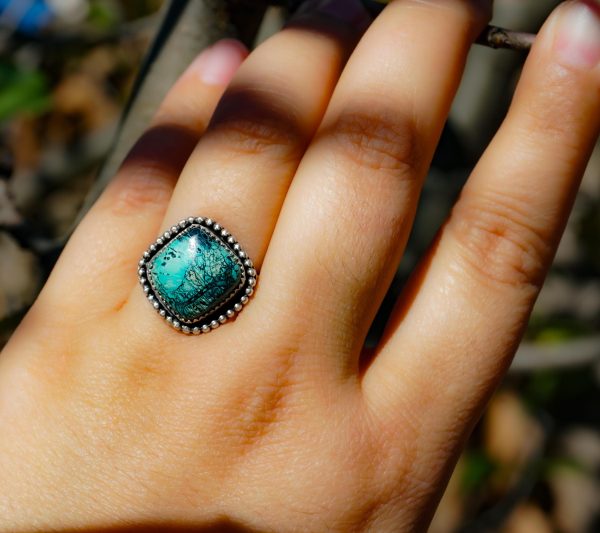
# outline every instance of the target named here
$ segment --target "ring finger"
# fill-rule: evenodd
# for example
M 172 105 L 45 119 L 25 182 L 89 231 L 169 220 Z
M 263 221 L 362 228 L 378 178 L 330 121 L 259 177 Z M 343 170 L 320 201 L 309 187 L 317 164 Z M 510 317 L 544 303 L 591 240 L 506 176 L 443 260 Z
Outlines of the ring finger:
M 259 269 L 285 195 L 306 147 L 320 122 L 342 67 L 368 19 L 366 12 L 358 0 L 353 0 L 340 7 L 339 1 L 312 2 L 284 29 L 255 50 L 242 65 L 219 103 L 208 129 L 183 170 L 163 221 L 163 228 L 167 229 L 180 220 L 192 216 L 209 217 L 221 223 L 238 238 Z M 135 317 L 141 316 L 156 320 L 147 310 L 143 294 L 136 286 L 129 305 L 124 310 L 128 323 L 136 323 Z M 144 336 L 149 329 L 142 319 L 140 323 Z

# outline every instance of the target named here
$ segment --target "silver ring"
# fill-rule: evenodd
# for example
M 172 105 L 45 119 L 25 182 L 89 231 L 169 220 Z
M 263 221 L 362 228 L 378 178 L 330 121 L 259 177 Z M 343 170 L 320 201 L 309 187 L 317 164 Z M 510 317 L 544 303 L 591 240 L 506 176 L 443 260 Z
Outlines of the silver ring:
M 257 273 L 251 260 L 238 242 L 227 230 L 210 218 L 190 217 L 173 226 L 148 247 L 138 265 L 139 280 L 147 299 L 162 318 L 175 329 L 186 334 L 208 333 L 231 319 L 244 308 L 252 295 L 257 282 Z

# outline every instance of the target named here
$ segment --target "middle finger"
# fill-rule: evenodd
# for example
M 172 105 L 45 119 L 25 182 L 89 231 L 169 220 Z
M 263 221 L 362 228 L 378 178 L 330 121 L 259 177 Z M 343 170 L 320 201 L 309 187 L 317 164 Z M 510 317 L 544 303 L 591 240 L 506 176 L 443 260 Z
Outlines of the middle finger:
M 421 186 L 461 77 L 468 49 L 489 15 L 490 2 L 477 0 L 404 0 L 389 4 L 364 36 L 351 58 L 338 84 L 321 126 L 304 158 L 288 194 L 263 267 L 261 300 L 273 308 L 273 320 L 280 316 L 279 309 L 288 309 L 297 322 L 296 329 L 311 332 L 311 338 L 327 338 L 339 353 L 359 353 L 365 336 L 400 260 L 411 226 Z M 354 371 L 356 359 L 346 368 L 346 361 L 338 359 L 343 371 Z M 301 309 L 313 309 L 305 314 Z

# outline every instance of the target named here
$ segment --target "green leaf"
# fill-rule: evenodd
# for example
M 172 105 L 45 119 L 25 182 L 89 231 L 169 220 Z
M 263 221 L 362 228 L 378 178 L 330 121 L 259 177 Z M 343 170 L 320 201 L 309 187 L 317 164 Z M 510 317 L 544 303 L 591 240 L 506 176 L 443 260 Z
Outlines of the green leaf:
M 107 31 L 113 29 L 120 22 L 121 18 L 117 8 L 117 4 L 113 2 L 104 2 L 97 0 L 93 0 L 89 2 L 88 18 L 88 22 L 96 31 Z
M 577 338 L 590 334 L 593 330 L 576 317 L 566 316 L 550 316 L 546 317 L 537 315 L 533 315 L 529 323 L 526 338 L 535 342 L 547 344 L 559 344 L 565 341 Z
M 549 402 L 556 396 L 560 386 L 560 375 L 554 371 L 538 371 L 532 375 L 526 388 L 525 393 L 528 403 L 534 406 L 546 405 Z
M 464 464 L 462 472 L 461 487 L 463 491 L 467 494 L 471 493 L 481 487 L 497 468 L 497 466 L 492 459 L 487 456 L 483 451 L 471 451 L 465 453 L 463 458 Z
M 41 72 L 21 70 L 10 64 L 0 63 L 0 121 L 4 121 L 19 113 L 38 114 L 47 110 L 52 102 L 45 76 Z

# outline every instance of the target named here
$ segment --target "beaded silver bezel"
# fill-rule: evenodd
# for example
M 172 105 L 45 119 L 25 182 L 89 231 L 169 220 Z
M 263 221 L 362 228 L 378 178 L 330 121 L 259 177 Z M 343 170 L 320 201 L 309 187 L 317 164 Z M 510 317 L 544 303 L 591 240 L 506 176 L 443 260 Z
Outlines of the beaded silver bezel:
M 237 240 L 222 226 L 210 218 L 200 217 L 190 217 L 181 221 L 159 236 L 147 249 L 138 263 L 138 278 L 147 299 L 159 315 L 171 326 L 178 331 L 190 335 L 197 335 L 210 332 L 236 316 L 248 302 L 254 291 L 257 281 L 257 273 L 251 260 Z M 155 290 L 147 274 L 148 265 L 157 253 L 180 234 L 194 226 L 199 226 L 211 236 L 216 239 L 234 255 L 243 269 L 242 281 L 236 290 L 214 309 L 205 315 L 193 321 L 185 320 L 174 312 Z

